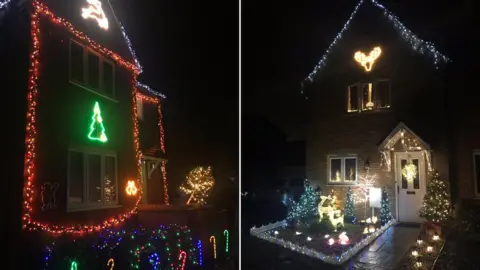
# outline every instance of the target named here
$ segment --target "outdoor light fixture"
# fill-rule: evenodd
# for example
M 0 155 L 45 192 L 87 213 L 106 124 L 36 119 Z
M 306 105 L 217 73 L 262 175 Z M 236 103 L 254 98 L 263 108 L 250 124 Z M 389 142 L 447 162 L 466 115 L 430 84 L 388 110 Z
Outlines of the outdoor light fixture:
M 367 55 L 366 56 L 364 52 L 358 51 L 354 54 L 354 58 L 360 65 L 364 67 L 366 72 L 372 71 L 371 70 L 375 62 L 381 54 L 382 52 L 381 48 L 377 46 Z

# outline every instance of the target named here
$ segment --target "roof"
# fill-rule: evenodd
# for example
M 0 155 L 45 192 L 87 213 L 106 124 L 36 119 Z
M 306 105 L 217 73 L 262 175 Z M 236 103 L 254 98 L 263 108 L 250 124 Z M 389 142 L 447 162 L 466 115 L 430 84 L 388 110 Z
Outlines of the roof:
M 392 25 L 393 27 L 407 43 L 411 46 L 412 50 L 423 55 L 430 58 L 436 68 L 442 63 L 446 63 L 450 61 L 450 59 L 439 51 L 436 48 L 433 43 L 423 40 L 401 23 L 398 17 L 382 5 L 376 0 L 360 0 L 355 7 L 350 16 L 343 26 L 340 32 L 336 36 L 310 74 L 306 77 L 302 83 L 302 95 L 304 82 L 312 82 L 316 74 L 320 71 L 327 65 L 328 59 L 334 48 L 342 38 L 349 27 L 353 19 L 364 2 L 369 1 L 375 7 L 380 9 L 384 15 Z
M 379 146 L 380 151 L 381 150 L 385 149 L 389 149 L 398 142 L 401 138 L 401 132 L 406 131 L 417 139 L 422 145 L 426 147 L 427 150 L 430 150 L 430 145 L 428 144 L 420 137 L 409 128 L 402 122 L 399 122 L 398 124 L 392 131 L 382 142 Z
M 139 90 L 145 94 L 152 96 L 158 97 L 164 99 L 167 97 L 163 94 L 154 90 L 150 87 L 147 85 L 140 82 L 137 82 L 137 86 Z
M 142 153 L 143 157 L 150 157 L 154 158 L 165 159 L 165 155 L 162 150 L 158 147 L 151 147 L 144 150 L 142 148 Z
M 136 59 L 125 37 L 127 33 L 124 33 L 123 28 L 117 19 L 114 11 L 108 0 L 98 0 L 101 4 L 102 9 L 108 22 L 108 29 L 102 29 L 95 19 L 84 19 L 82 16 L 82 8 L 86 8 L 88 5 L 87 0 L 41 0 L 38 2 L 45 4 L 51 12 L 52 12 L 57 16 L 71 23 L 76 30 L 80 31 L 99 44 L 111 50 L 128 62 L 136 63 Z

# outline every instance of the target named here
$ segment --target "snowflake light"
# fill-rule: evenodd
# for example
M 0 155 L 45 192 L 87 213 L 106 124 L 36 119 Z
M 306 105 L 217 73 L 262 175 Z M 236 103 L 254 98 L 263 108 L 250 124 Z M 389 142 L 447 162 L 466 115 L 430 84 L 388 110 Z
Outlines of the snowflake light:
M 81 14 L 84 19 L 95 19 L 97 22 L 100 28 L 107 30 L 108 30 L 109 24 L 101 5 L 101 2 L 98 0 L 87 0 L 87 6 L 86 8 L 82 8 L 82 14 Z

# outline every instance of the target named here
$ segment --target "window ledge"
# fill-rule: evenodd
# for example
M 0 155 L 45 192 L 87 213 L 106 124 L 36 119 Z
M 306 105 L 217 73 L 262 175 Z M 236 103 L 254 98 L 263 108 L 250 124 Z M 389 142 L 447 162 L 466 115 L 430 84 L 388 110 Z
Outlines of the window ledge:
M 326 186 L 357 186 L 357 182 L 351 183 L 344 182 L 342 183 L 334 183 L 330 182 L 326 184 L 328 185 Z
M 116 205 L 111 205 L 93 206 L 84 206 L 76 208 L 72 208 L 68 209 L 67 207 L 67 212 L 72 212 L 91 211 L 108 209 L 119 208 L 123 206 L 119 204 L 114 204 Z
M 89 88 L 85 86 L 74 81 L 70 80 L 69 82 L 74 85 L 90 92 L 97 95 L 114 102 L 118 103 L 119 101 L 113 98 L 107 96 L 95 90 Z
M 347 112 L 346 111 L 345 116 L 354 116 L 365 115 L 378 114 L 392 112 L 392 108 L 388 108 L 384 109 L 378 109 L 369 111 L 353 112 Z

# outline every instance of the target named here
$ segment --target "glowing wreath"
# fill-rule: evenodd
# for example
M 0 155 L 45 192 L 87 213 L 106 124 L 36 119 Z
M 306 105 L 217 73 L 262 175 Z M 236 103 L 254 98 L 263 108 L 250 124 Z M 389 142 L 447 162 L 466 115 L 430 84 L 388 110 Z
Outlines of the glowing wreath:
M 407 180 L 408 181 L 413 181 L 413 180 L 417 175 L 417 168 L 414 164 L 410 163 L 406 165 L 405 165 L 403 169 L 402 170 L 402 174 Z
M 364 52 L 358 51 L 354 54 L 354 59 L 364 67 L 367 72 L 371 71 L 372 68 L 375 62 L 378 58 L 381 55 L 382 51 L 380 47 L 375 47 L 369 54 L 368 56 L 363 53 Z

